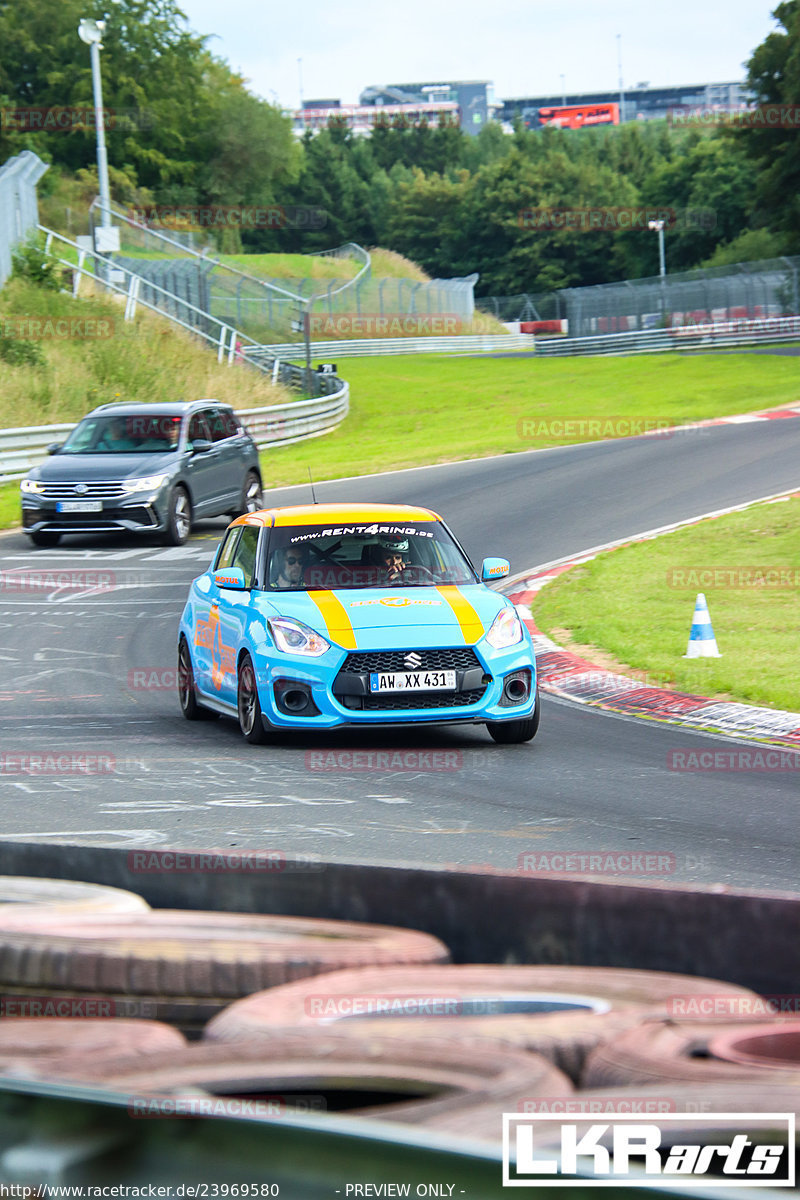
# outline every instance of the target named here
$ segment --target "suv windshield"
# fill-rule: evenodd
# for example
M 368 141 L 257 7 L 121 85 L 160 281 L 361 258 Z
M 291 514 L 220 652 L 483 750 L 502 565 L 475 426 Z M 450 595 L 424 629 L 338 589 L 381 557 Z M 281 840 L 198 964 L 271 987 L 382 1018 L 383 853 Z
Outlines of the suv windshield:
M 478 582 L 472 568 L 441 522 L 432 521 L 416 524 L 376 524 L 276 527 L 272 531 L 269 550 L 268 590 L 320 590 L 394 586 L 424 586 L 448 584 L 470 584 Z
M 71 433 L 62 447 L 60 453 L 80 454 L 147 453 L 177 451 L 180 436 L 181 416 L 176 414 L 165 414 L 156 412 L 124 415 L 98 415 L 85 418 Z

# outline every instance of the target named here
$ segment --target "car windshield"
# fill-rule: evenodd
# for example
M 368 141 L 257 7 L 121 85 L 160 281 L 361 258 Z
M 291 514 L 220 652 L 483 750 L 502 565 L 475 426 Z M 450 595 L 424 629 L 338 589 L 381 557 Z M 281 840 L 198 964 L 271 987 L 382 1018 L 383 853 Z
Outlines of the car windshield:
M 372 524 L 275 527 L 270 537 L 268 590 L 320 590 L 394 586 L 426 586 L 448 584 L 468 584 L 477 582 L 473 569 L 442 523 L 433 521 L 416 524 Z
M 151 413 L 116 415 L 100 415 L 87 417 L 73 430 L 61 449 L 61 453 L 78 454 L 107 454 L 154 453 L 175 451 L 179 443 L 181 423 L 180 414 Z

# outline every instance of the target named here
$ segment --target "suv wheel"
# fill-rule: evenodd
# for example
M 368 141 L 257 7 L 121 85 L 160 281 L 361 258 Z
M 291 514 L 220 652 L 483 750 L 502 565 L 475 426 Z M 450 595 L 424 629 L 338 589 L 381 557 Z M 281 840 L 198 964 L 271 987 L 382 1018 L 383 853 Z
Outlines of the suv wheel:
M 249 471 L 244 480 L 240 502 L 235 516 L 255 512 L 263 507 L 262 485 L 255 471 Z
M 29 535 L 33 544 L 42 547 L 54 547 L 59 543 L 61 535 L 57 532 L 37 531 Z
M 187 541 L 191 528 L 191 503 L 187 492 L 182 486 L 178 485 L 173 490 L 170 496 L 168 506 L 167 525 L 163 538 L 165 544 L 175 546 L 183 545 Z

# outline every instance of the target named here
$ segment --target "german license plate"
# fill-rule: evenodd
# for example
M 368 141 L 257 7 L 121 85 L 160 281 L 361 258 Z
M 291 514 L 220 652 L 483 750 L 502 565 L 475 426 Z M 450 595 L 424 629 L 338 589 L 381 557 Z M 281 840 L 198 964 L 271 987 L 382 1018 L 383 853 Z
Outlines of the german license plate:
M 58 512 L 69 513 L 95 513 L 102 512 L 102 501 L 65 501 L 57 502 L 56 509 Z
M 386 692 L 422 690 L 456 690 L 456 671 L 420 671 L 384 673 L 370 673 L 370 692 Z

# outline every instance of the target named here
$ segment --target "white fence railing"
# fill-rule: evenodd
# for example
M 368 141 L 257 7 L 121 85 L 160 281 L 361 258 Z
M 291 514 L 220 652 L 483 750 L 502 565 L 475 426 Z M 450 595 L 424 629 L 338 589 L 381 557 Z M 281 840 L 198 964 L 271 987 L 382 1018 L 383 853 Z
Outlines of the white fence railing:
M 340 387 L 332 394 L 314 399 L 240 411 L 237 415 L 260 448 L 286 445 L 323 434 L 333 429 L 349 414 L 349 384 L 339 381 Z M 46 459 L 48 446 L 56 442 L 61 442 L 74 427 L 74 423 L 4 429 L 0 429 L 0 483 L 22 479 L 30 469 Z
M 786 316 L 751 320 L 742 319 L 643 331 L 613 333 L 587 337 L 538 340 L 536 346 L 537 354 L 544 356 L 619 355 L 687 350 L 702 347 L 744 346 L 765 343 L 800 340 L 800 316 Z
M 471 353 L 534 350 L 534 336 L 525 334 L 507 334 L 503 335 L 473 335 L 438 337 L 374 338 L 351 340 L 316 341 L 311 343 L 311 354 L 314 359 L 330 359 L 360 356 L 432 353 Z M 304 355 L 303 343 L 286 343 L 278 345 L 265 345 L 245 348 L 245 357 L 257 361 L 261 356 L 285 359 L 298 359 Z

